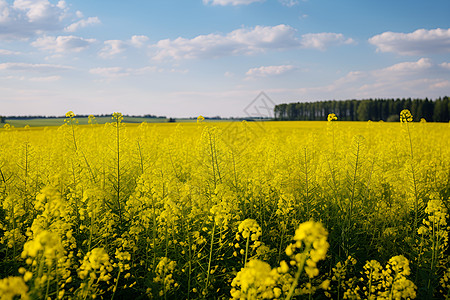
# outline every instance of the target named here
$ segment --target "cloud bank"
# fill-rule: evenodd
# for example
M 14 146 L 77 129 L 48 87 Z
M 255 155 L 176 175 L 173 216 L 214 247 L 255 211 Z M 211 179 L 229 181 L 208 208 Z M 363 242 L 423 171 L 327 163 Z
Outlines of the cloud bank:
M 0 0 L 0 39 L 9 40 L 28 39 L 34 36 L 50 32 L 56 32 L 65 29 L 69 32 L 73 32 L 88 25 L 101 23 L 97 17 L 92 17 L 85 19 L 78 20 L 71 24 L 66 26 L 73 16 L 70 12 L 69 8 L 64 0 L 53 3 L 47 0 L 16 0 L 11 4 L 4 0 Z M 82 13 L 76 13 L 75 18 L 82 18 Z
M 296 30 L 290 26 L 283 24 L 273 26 L 256 26 L 252 28 L 243 28 L 235 30 L 226 34 L 216 34 L 200 35 L 191 39 L 182 38 L 182 37 L 172 40 L 168 39 L 162 40 L 151 46 L 156 51 L 152 58 L 155 60 L 176 59 L 174 60 L 185 59 L 212 58 L 239 55 L 250 55 L 265 52 L 271 50 L 283 50 L 297 48 L 306 48 L 324 50 L 335 45 L 350 44 L 355 42 L 350 38 L 345 38 L 341 33 L 314 33 L 302 35 L 300 39 L 296 36 Z
M 390 52 L 405 55 L 426 55 L 434 53 L 450 53 L 450 29 L 442 29 L 438 28 L 429 30 L 423 29 L 419 29 L 411 33 L 384 32 L 384 33 L 374 36 L 369 39 L 369 42 L 377 47 L 377 51 L 382 52 Z

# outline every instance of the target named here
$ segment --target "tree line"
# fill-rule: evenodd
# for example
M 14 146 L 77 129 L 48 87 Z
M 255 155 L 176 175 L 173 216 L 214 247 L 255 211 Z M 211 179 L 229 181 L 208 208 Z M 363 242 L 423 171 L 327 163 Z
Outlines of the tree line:
M 313 102 L 302 102 L 282 104 L 276 105 L 274 109 L 275 120 L 326 120 L 329 113 L 335 113 L 339 120 L 348 121 L 366 121 L 370 120 L 375 121 L 398 121 L 400 111 L 404 109 L 410 110 L 416 122 L 423 118 L 427 121 L 442 122 L 448 122 L 450 119 L 450 98 L 446 96 L 432 100 L 427 98 L 423 99 L 400 98 L 394 99 L 371 99 L 357 100 L 353 99 L 349 100 L 333 100 Z

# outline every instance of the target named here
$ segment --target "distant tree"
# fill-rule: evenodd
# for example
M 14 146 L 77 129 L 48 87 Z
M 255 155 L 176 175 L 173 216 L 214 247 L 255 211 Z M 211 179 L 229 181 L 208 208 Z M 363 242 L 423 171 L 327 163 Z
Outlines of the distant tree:
M 428 121 L 433 121 L 434 103 L 426 98 L 425 99 L 423 102 L 422 113 L 422 117 L 426 119 Z
M 423 101 L 421 101 L 418 99 L 414 99 L 412 104 L 411 111 L 411 112 L 413 116 L 417 116 L 415 117 L 420 120 L 422 117 L 423 119 Z
M 442 116 L 444 109 L 442 100 L 440 99 L 441 98 L 437 99 L 434 106 L 433 115 L 433 121 L 438 122 L 442 122 Z
M 450 120 L 450 100 L 447 96 L 442 99 L 442 111 L 443 109 L 442 117 L 442 121 L 445 122 L 449 122 Z
M 369 118 L 369 101 L 367 100 L 363 100 L 363 101 L 359 103 L 359 105 L 357 109 L 357 120 L 360 121 L 367 121 Z
M 5 117 L 4 116 L 0 116 L 0 123 L 5 123 Z
M 285 120 L 286 118 L 286 112 L 287 104 L 279 104 L 281 105 L 276 105 L 274 109 L 274 115 L 276 120 Z
M 338 116 L 339 120 L 354 120 L 365 121 L 369 120 L 376 121 L 380 120 L 389 121 L 393 121 L 397 120 L 399 114 L 402 109 L 409 109 L 413 115 L 415 121 L 419 121 L 424 117 L 427 121 L 448 122 L 450 119 L 450 98 L 446 96 L 435 100 L 403 98 L 404 99 L 375 99 L 355 100 L 355 99 L 339 101 L 332 100 L 313 102 L 307 102 L 287 103 L 276 105 L 274 109 L 275 116 L 275 120 L 324 120 L 329 113 L 334 113 Z

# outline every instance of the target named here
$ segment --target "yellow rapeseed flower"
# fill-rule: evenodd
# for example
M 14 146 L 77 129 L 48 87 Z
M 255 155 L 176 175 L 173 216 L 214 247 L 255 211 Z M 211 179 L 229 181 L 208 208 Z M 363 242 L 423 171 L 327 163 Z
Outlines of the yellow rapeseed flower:
M 337 119 L 337 118 L 336 114 L 332 113 L 330 113 L 329 115 L 328 113 L 327 120 L 329 122 L 338 120 Z
M 20 299 L 25 299 L 23 300 L 29 299 L 28 292 L 29 289 L 24 280 L 22 277 L 16 277 L 12 276 L 0 280 L 0 299 L 5 300 L 11 300 L 16 299 L 16 296 L 20 296 Z
M 403 123 L 412 122 L 413 120 L 413 118 L 409 110 L 405 109 L 400 112 L 400 122 Z

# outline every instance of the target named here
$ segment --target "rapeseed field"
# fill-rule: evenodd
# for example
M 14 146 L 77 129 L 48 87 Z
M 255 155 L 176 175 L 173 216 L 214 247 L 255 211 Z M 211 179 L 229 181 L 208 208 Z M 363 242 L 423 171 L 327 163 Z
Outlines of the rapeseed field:
M 17 129 L 7 125 L 0 132 L 0 299 L 356 299 L 450 299 L 449 224 L 450 168 L 450 125 L 441 123 L 414 122 L 409 111 L 402 111 L 399 123 L 367 122 L 342 122 L 333 113 L 324 122 L 231 122 L 209 123 L 199 116 L 197 123 L 173 124 L 124 124 L 121 113 L 114 113 L 110 123 L 98 126 L 92 117 L 88 125 L 78 125 L 74 112 L 67 112 L 65 124 L 59 127 Z

